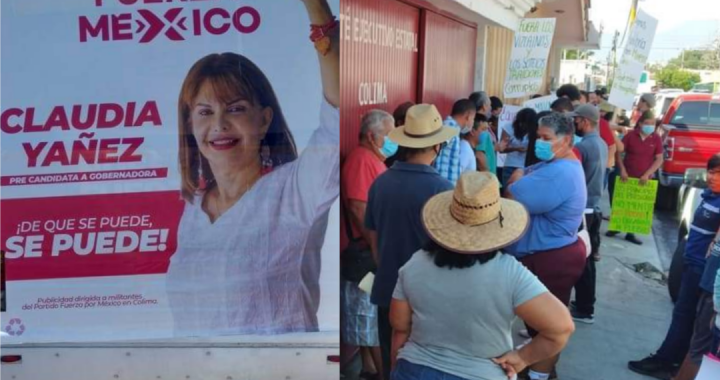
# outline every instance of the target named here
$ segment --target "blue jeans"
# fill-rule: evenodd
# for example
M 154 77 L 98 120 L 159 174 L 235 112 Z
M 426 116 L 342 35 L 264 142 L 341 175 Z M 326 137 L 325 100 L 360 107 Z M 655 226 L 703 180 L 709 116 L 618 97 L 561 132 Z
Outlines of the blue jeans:
M 515 170 L 519 169 L 520 168 L 511 167 L 507 167 L 507 166 L 503 168 L 501 180 L 501 184 L 503 188 L 506 188 L 509 180 Z
M 720 329 L 719 329 L 715 326 L 713 329 L 713 342 L 711 351 L 715 356 L 720 358 Z
M 614 171 L 614 168 L 606 168 L 604 176 L 603 190 L 606 190 L 608 187 L 610 173 Z
M 683 271 L 679 293 L 673 311 L 672 321 L 664 341 L 660 348 L 656 354 L 659 359 L 667 363 L 681 363 L 688 351 L 693 332 L 698 302 L 701 291 L 699 285 L 704 269 L 705 268 L 686 263 Z
M 399 359 L 391 375 L 391 380 L 466 380 L 466 379 L 439 371 L 430 367 L 425 366 L 412 363 L 403 359 Z
M 607 187 L 610 205 L 611 206 L 612 206 L 613 196 L 615 185 L 617 178 L 619 175 L 619 168 L 618 170 L 617 167 L 612 170 L 609 173 L 607 177 Z

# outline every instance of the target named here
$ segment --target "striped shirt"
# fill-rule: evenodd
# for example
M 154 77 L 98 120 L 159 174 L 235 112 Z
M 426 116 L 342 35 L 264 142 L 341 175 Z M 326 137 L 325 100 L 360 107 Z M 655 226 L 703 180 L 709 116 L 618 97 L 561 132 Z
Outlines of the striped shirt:
M 461 175 L 460 158 L 460 136 L 455 136 L 447 142 L 447 146 L 440 152 L 434 164 L 434 167 L 442 177 L 450 181 L 454 186 Z M 448 117 L 444 123 L 445 126 L 461 130 L 462 128 L 452 117 Z

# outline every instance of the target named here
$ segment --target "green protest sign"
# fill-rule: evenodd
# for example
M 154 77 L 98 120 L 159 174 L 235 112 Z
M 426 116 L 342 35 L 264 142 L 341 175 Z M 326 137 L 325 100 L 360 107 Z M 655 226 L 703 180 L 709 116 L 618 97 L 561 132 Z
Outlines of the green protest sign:
M 611 217 L 609 230 L 629 233 L 648 234 L 651 232 L 654 206 L 657 193 L 658 182 L 654 180 L 650 181 L 645 185 L 641 186 L 638 179 L 630 178 L 625 182 L 620 181 L 618 177 L 614 191 Z

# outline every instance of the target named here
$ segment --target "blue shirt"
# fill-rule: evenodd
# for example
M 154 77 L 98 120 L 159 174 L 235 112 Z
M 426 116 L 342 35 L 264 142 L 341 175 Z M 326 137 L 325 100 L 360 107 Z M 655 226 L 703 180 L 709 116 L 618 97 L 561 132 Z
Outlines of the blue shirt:
M 700 288 L 709 293 L 714 293 L 715 289 L 716 276 L 718 275 L 718 268 L 720 268 L 720 242 L 715 242 L 712 246 L 710 253 L 706 260 L 707 260 L 706 264 L 700 283 Z
M 604 185 L 605 171 L 608 159 L 608 148 L 606 143 L 600 136 L 596 130 L 585 134 L 581 142 L 576 145 L 577 149 L 581 154 L 582 165 L 585 176 L 588 193 L 587 208 L 599 211 Z
M 460 159 L 460 140 L 459 136 L 456 136 L 447 141 L 447 145 L 439 154 L 434 164 L 435 168 L 440 175 L 455 185 L 461 174 Z M 460 130 L 462 129 L 456 121 L 452 117 L 448 117 L 443 125 Z
M 422 208 L 431 197 L 439 193 L 453 189 L 452 183 L 440 176 L 434 168 L 426 165 L 411 164 L 404 162 L 396 162 L 391 168 L 377 178 L 370 188 L 364 223 L 368 229 L 377 232 L 378 239 L 377 243 L 380 260 L 373 285 L 371 301 L 378 306 L 389 307 L 398 276 L 399 269 L 419 250 L 428 243 L 429 239 L 422 223 Z
M 702 267 L 705 265 L 705 257 L 712 241 L 720 228 L 720 195 L 712 193 L 708 188 L 701 194 L 702 200 L 695 212 L 689 232 L 684 256 L 686 264 Z
M 564 159 L 559 159 L 537 164 L 526 169 L 526 175 L 517 182 L 511 185 L 509 189 L 513 198 L 525 206 L 530 214 L 530 224 L 527 233 L 516 243 L 504 250 L 518 258 L 537 252 L 560 248 L 575 243 L 578 238 L 577 233 L 582 221 L 587 199 L 587 193 L 584 173 L 580 161 Z

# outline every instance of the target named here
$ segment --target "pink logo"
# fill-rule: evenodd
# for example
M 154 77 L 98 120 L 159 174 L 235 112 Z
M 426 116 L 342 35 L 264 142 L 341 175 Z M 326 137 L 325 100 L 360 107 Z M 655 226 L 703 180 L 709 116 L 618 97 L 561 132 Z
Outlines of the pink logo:
M 23 334 L 25 330 L 25 326 L 19 318 L 12 318 L 9 322 L 5 327 L 5 332 L 12 336 L 19 336 Z
M 138 14 L 143 17 L 149 28 L 145 33 L 140 40 L 140 43 L 146 43 L 151 41 L 164 29 L 165 25 L 169 26 L 165 34 L 171 41 L 181 41 L 185 39 L 175 27 L 175 20 L 182 10 L 182 8 L 174 8 L 167 11 L 164 15 L 164 17 L 167 23 L 150 11 L 145 9 L 138 10 Z M 145 29 L 146 24 L 139 20 L 135 20 L 139 27 L 135 32 L 139 35 Z M 177 25 L 181 29 L 186 31 L 187 29 L 185 25 L 186 17 L 183 17 L 178 20 Z
M 243 34 L 253 33 L 260 27 L 261 19 L 260 14 L 255 8 L 248 6 L 242 6 L 233 11 L 222 8 L 212 8 L 207 10 L 180 8 L 171 8 L 163 13 L 146 9 L 140 9 L 135 12 L 114 14 L 105 14 L 95 18 L 88 16 L 80 16 L 78 20 L 80 42 L 86 42 L 92 39 L 99 39 L 103 41 L 121 41 L 134 40 L 143 44 L 151 42 L 163 34 L 169 41 L 185 41 L 189 36 L 221 35 L 233 31 Z

